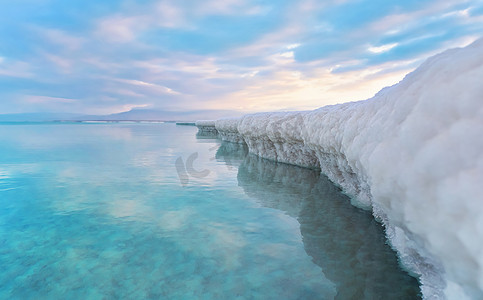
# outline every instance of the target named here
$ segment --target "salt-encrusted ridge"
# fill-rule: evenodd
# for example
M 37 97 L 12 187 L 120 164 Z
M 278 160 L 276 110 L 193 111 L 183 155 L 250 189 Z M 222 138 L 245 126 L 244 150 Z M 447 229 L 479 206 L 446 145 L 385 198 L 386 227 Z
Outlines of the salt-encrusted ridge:
M 199 120 L 195 122 L 200 134 L 216 134 L 218 133 L 215 127 L 215 121 L 213 120 Z
M 420 278 L 423 295 L 426 299 L 483 299 L 483 140 L 483 39 L 465 48 L 449 50 L 429 59 L 397 85 L 381 90 L 377 95 L 368 100 L 323 107 L 313 111 L 301 112 L 253 114 L 238 118 L 216 120 L 215 126 L 223 140 L 247 144 L 250 152 L 269 159 L 309 167 L 318 168 L 349 195 L 355 205 L 372 210 L 375 217 L 385 225 L 387 237 L 399 256 L 404 267 Z

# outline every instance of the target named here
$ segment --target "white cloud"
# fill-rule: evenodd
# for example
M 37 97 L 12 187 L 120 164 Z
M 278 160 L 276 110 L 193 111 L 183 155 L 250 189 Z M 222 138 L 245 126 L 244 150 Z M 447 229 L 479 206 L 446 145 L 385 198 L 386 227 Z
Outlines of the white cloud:
M 120 112 L 129 111 L 135 108 L 144 108 L 149 106 L 149 104 L 125 104 L 121 106 L 120 111 Z
M 33 31 L 41 35 L 48 41 L 51 43 L 61 47 L 70 51 L 78 50 L 86 43 L 86 39 L 82 37 L 75 36 L 64 31 L 57 29 L 46 28 L 38 27 L 33 27 Z
M 209 0 L 207 1 L 203 1 L 203 5 L 195 5 L 194 7 L 197 14 L 205 15 L 216 14 L 233 14 L 239 9 L 243 8 L 245 5 L 245 1 L 241 0 L 226 0 L 222 1 L 216 0 Z
M 207 107 L 223 109 L 238 109 L 246 111 L 270 111 L 284 109 L 299 110 L 312 109 L 327 105 L 350 101 L 366 99 L 371 97 L 383 87 L 394 84 L 401 80 L 413 67 L 409 62 L 405 64 L 396 65 L 386 64 L 371 67 L 361 70 L 333 74 L 330 69 L 321 67 L 309 68 L 310 72 L 303 71 L 308 68 L 302 64 L 293 65 L 294 69 L 298 66 L 299 70 L 291 70 L 292 68 L 282 68 L 274 70 L 270 75 L 260 77 L 255 81 L 251 81 L 246 85 L 237 90 L 225 95 L 221 98 L 206 102 Z M 395 70 L 387 73 L 385 71 L 391 69 Z
M 366 98 L 387 84 L 391 84 L 426 57 L 445 48 L 464 45 L 475 39 L 474 33 L 443 43 L 440 49 L 424 50 L 405 60 L 372 66 L 374 55 L 387 52 L 395 47 L 408 46 L 420 40 L 440 36 L 434 29 L 427 35 L 416 36 L 412 33 L 404 40 L 382 44 L 378 41 L 391 34 L 413 32 L 421 28 L 421 21 L 428 23 L 443 17 L 476 28 L 476 16 L 471 16 L 471 9 L 454 9 L 459 0 L 448 0 L 443 4 L 434 2 L 414 11 L 393 14 L 345 32 L 344 45 L 333 52 L 331 39 L 337 32 L 336 24 L 331 24 L 316 16 L 328 6 L 335 5 L 333 1 L 302 0 L 292 2 L 285 11 L 277 10 L 275 16 L 283 21 L 274 20 L 272 29 L 261 33 L 248 42 L 237 47 L 206 54 L 195 54 L 197 49 L 187 49 L 183 51 L 167 51 L 164 45 L 150 44 L 137 39 L 147 30 L 155 30 L 160 28 L 195 29 L 203 33 L 203 22 L 210 16 L 239 16 L 262 15 L 275 9 L 240 0 L 176 1 L 150 1 L 146 4 L 129 0 L 124 3 L 121 10 L 90 22 L 93 26 L 75 33 L 60 29 L 32 27 L 45 43 L 36 42 L 33 53 L 25 62 L 0 57 L 0 76 L 34 78 L 39 82 L 60 86 L 62 96 L 83 99 L 76 102 L 57 100 L 59 107 L 67 110 L 90 109 L 94 112 L 117 112 L 148 103 L 157 108 L 189 109 L 220 108 L 229 109 L 270 110 L 284 108 L 312 108 L 327 104 Z M 330 53 L 317 60 L 301 62 L 304 53 L 317 52 L 323 37 L 329 37 L 321 52 L 330 49 Z M 53 99 L 34 98 L 30 104 L 55 103 Z M 78 95 L 81 85 L 90 86 Z M 69 86 L 75 87 L 70 95 Z
M 249 44 L 238 47 L 238 48 L 229 50 L 225 55 L 233 59 L 236 59 L 246 57 L 262 57 L 268 55 L 272 55 L 279 52 L 282 49 L 287 49 L 287 40 L 293 40 L 303 35 L 305 28 L 299 24 L 295 23 L 290 23 L 275 31 L 263 35 L 259 38 Z
M 21 61 L 14 61 L 4 60 L 0 66 L 0 76 L 19 78 L 31 78 L 34 76 L 31 65 L 29 63 Z
M 198 16 L 223 15 L 247 15 L 251 16 L 256 15 L 265 15 L 271 10 L 270 6 L 259 5 L 250 1 L 244 0 L 225 0 L 221 1 L 217 0 L 208 0 L 204 1 L 193 1 L 192 5 L 188 9 L 187 14 L 192 14 Z
M 49 61 L 53 63 L 61 72 L 65 73 L 69 73 L 72 71 L 72 67 L 74 63 L 73 61 L 67 58 L 63 57 L 59 55 L 55 55 L 50 53 L 43 53 L 44 57 Z
M 398 43 L 390 43 L 392 44 L 388 44 L 376 47 L 377 46 L 372 46 L 368 48 L 368 51 L 377 54 L 386 52 L 398 46 Z
M 468 9 L 452 11 L 444 14 L 440 17 L 444 18 L 451 17 L 455 16 L 464 18 L 468 18 L 470 17 L 469 10 L 470 12 L 470 8 L 466 8 Z
M 96 34 L 100 37 L 106 39 L 111 42 L 117 42 L 124 43 L 133 41 L 136 37 L 135 32 L 145 26 L 143 24 L 139 18 L 133 17 L 129 17 L 115 16 L 104 19 L 99 22 L 98 27 Z
M 471 1 L 466 0 L 447 0 L 445 1 L 434 1 L 416 10 L 404 13 L 397 13 L 384 16 L 379 19 L 374 21 L 368 26 L 361 29 L 367 33 L 365 34 L 384 33 L 388 33 L 402 31 L 400 30 L 416 27 L 421 25 L 421 21 L 427 18 L 433 18 L 439 16 L 443 16 L 454 11 L 453 8 Z
M 293 60 L 294 56 L 294 52 L 292 51 L 288 51 L 290 52 L 284 52 L 280 54 L 281 57 L 288 58 L 292 58 Z
M 351 60 L 341 61 L 334 65 L 329 67 L 329 69 L 331 72 L 335 71 L 339 69 L 348 68 L 352 67 L 359 66 L 363 65 L 366 61 L 367 60 L 353 59 Z
M 291 50 L 299 47 L 301 44 L 295 43 L 296 44 L 291 44 L 286 46 L 287 51 L 288 50 Z
M 254 70 L 256 71 L 252 71 L 247 73 L 242 74 L 241 77 L 245 78 L 248 77 L 255 77 L 259 72 L 258 70 Z
M 139 80 L 134 80 L 115 78 L 117 79 L 112 79 L 115 81 L 141 87 L 146 87 L 157 92 L 158 93 L 164 94 L 179 95 L 180 93 L 172 89 L 165 86 L 160 85 Z
M 220 1 L 216 0 L 196 1 L 187 4 L 172 0 L 166 0 L 157 2 L 141 9 L 142 6 L 130 7 L 134 12 L 128 11 L 114 15 L 105 17 L 98 21 L 96 31 L 96 35 L 110 42 L 125 43 L 134 41 L 139 33 L 147 29 L 160 28 L 196 28 L 195 24 L 197 20 L 206 16 L 225 15 L 255 15 L 264 14 L 268 12 L 270 8 L 251 4 L 243 0 L 228 0 Z
M 55 97 L 43 96 L 35 95 L 31 95 L 25 97 L 24 101 L 28 103 L 37 104 L 47 104 L 60 103 L 73 103 L 79 100 L 75 99 L 67 98 Z
M 146 96 L 145 94 L 135 92 L 131 90 L 117 87 L 109 87 L 111 88 L 107 88 L 103 89 L 104 92 L 112 94 L 129 97 L 142 98 Z M 107 101 L 115 101 L 118 99 L 110 97 L 106 97 Z
M 157 19 L 153 23 L 161 27 L 173 28 L 178 27 L 183 27 L 187 25 L 187 17 L 185 12 L 183 8 L 178 5 L 174 2 L 170 1 L 165 1 L 157 4 L 151 16 L 145 16 L 144 19 L 150 19 L 151 17 Z

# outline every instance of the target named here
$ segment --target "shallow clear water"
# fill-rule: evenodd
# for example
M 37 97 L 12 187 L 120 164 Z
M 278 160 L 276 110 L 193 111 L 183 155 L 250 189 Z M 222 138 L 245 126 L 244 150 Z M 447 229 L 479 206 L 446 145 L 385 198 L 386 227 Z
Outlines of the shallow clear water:
M 418 299 L 418 283 L 398 267 L 396 256 L 385 243 L 382 229 L 369 214 L 351 206 L 348 199 L 324 177 L 315 171 L 271 162 L 248 155 L 242 146 L 196 135 L 196 128 L 171 124 L 74 124 L 47 123 L 43 124 L 0 124 L 0 299 L 331 299 Z

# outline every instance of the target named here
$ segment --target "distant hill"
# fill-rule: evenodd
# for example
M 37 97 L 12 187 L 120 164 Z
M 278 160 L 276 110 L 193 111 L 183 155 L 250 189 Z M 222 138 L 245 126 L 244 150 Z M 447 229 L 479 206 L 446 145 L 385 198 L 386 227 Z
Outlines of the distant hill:
M 0 122 L 33 122 L 54 121 L 58 121 L 62 120 L 67 121 L 91 121 L 95 120 L 110 121 L 127 121 L 131 120 L 142 121 L 195 121 L 201 119 L 216 119 L 224 117 L 240 116 L 244 113 L 235 111 L 221 110 L 208 110 L 184 111 L 166 111 L 146 109 L 133 109 L 129 111 L 120 113 L 105 115 L 87 115 L 63 113 L 33 113 L 11 114 L 0 114 Z

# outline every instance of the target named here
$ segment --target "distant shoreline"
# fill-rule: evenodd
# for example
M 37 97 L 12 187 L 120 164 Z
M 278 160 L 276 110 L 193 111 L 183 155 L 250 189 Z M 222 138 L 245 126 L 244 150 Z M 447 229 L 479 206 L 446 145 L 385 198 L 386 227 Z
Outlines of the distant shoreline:
M 0 123 L 57 123 L 176 123 L 176 125 L 182 125 L 195 126 L 195 122 L 181 121 L 183 122 L 178 121 L 174 121 L 170 120 L 171 121 L 155 120 L 43 120 L 39 121 L 27 120 L 20 120 L 18 121 L 0 121 Z

